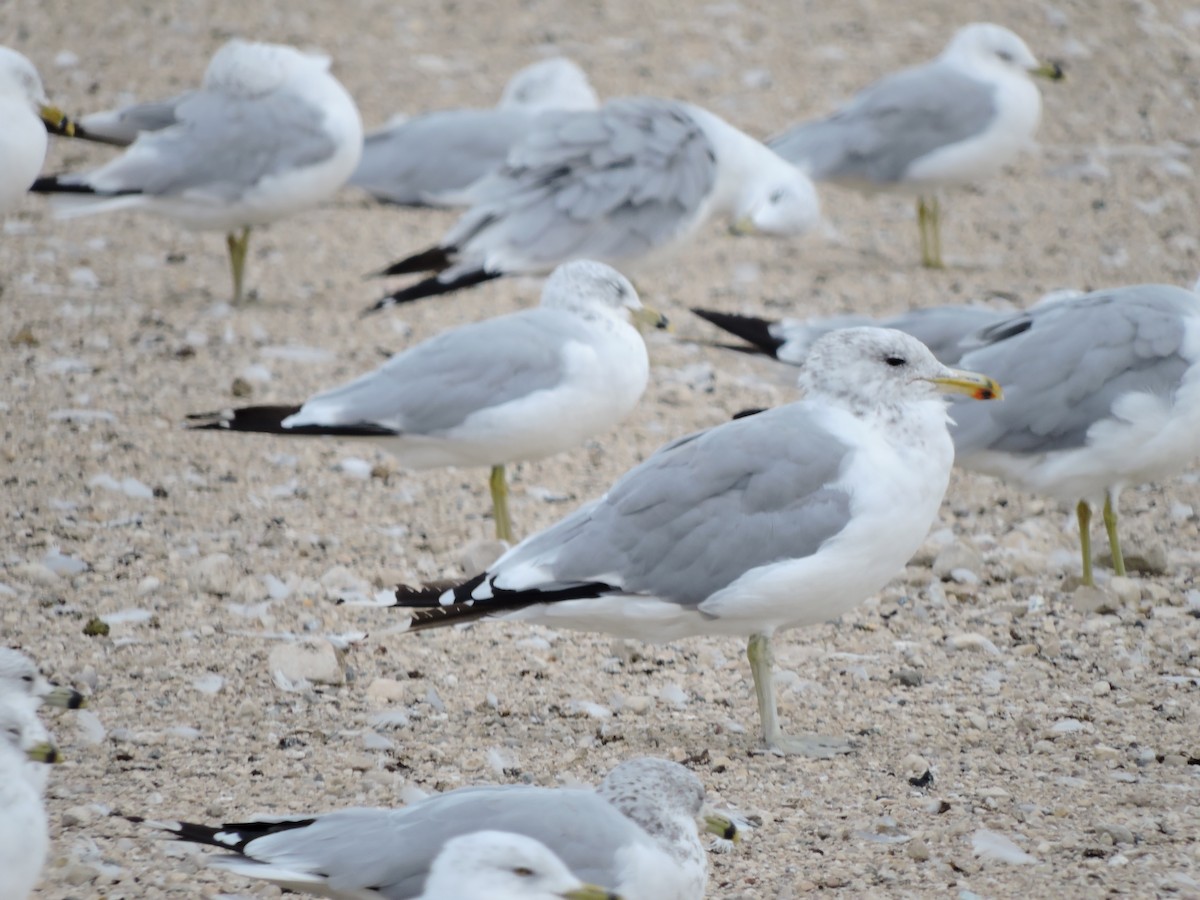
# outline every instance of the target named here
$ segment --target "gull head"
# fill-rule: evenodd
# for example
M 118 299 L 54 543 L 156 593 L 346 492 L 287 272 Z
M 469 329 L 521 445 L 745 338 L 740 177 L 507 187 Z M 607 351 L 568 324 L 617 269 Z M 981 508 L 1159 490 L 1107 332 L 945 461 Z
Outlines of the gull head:
M 541 304 L 546 307 L 563 309 L 586 316 L 599 314 L 619 317 L 641 329 L 646 328 L 667 329 L 668 322 L 665 316 L 642 303 L 635 288 L 627 278 L 611 266 L 591 260 L 574 260 L 558 266 L 547 279 L 542 293 Z
M 596 110 L 599 105 L 599 99 L 584 72 L 576 63 L 563 57 L 554 57 L 523 68 L 512 77 L 506 86 L 499 102 L 499 108 L 539 112 L 549 110 Z
M 27 761 L 50 764 L 60 761 L 60 756 L 44 727 L 29 704 L 20 702 L 17 698 L 10 697 L 0 700 L 0 745 L 6 758 L 22 758 Z
M 793 236 L 809 231 L 820 222 L 820 204 L 817 192 L 811 180 L 797 168 L 779 159 L 781 166 L 770 166 L 770 174 L 751 181 L 729 230 L 736 235 L 759 233 L 777 236 Z
M 31 659 L 19 651 L 9 648 L 0 648 L 0 698 L 14 696 L 56 707 L 76 709 L 86 705 L 84 697 L 77 691 L 52 684 L 43 677 Z
M 62 130 L 70 136 L 69 121 L 61 110 L 49 104 L 41 79 L 33 63 L 23 55 L 9 48 L 0 46 L 0 98 L 7 98 L 27 103 L 30 109 L 52 130 Z
M 457 837 L 448 841 L 432 865 L 424 893 L 431 897 L 487 897 L 496 900 L 606 900 L 617 897 L 602 888 L 582 883 L 550 849 L 532 838 L 500 831 L 480 831 Z
M 323 55 L 306 53 L 287 45 L 247 41 L 235 38 L 223 45 L 211 58 L 204 77 L 205 88 L 235 96 L 246 97 L 257 97 L 271 92 L 290 79 L 309 71 L 327 72 L 330 66 L 330 58 Z
M 881 408 L 932 399 L 942 394 L 966 395 L 978 400 L 1001 399 L 1001 386 L 985 375 L 948 368 L 937 360 L 924 344 L 910 335 L 893 329 L 858 327 L 829 332 L 813 343 L 802 365 L 799 384 L 811 396 L 819 395 L 856 408 Z
M 967 70 L 981 68 L 994 70 L 998 68 L 1046 78 L 1052 80 L 1059 80 L 1064 76 L 1061 67 L 1056 63 L 1040 63 L 1025 42 L 1012 31 L 1002 26 L 990 23 L 974 23 L 961 28 L 953 37 L 942 54 L 942 59 L 960 64 Z

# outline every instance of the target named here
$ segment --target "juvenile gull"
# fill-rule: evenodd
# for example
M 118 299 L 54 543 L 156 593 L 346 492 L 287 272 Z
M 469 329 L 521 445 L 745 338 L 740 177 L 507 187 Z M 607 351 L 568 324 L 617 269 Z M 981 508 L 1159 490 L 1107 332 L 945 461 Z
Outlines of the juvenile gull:
M 500 540 L 513 541 L 504 465 L 515 461 L 538 459 L 578 446 L 590 436 L 612 429 L 633 410 L 646 388 L 650 364 L 643 339 L 631 322 L 665 326 L 665 318 L 643 306 L 626 277 L 602 263 L 580 260 L 560 266 L 544 284 L 541 307 L 455 328 L 394 356 L 384 366 L 341 387 L 313 396 L 301 406 L 257 406 L 191 417 L 202 421 L 201 428 L 303 435 L 333 435 L 376 438 L 409 469 L 451 466 L 490 466 L 496 531 Z
M 49 104 L 40 76 L 31 61 L 15 50 L 0 45 L 0 158 L 0 215 L 12 208 L 28 190 L 41 171 L 47 148 L 47 129 L 65 121 L 64 113 Z
M 180 98 L 172 108 L 173 123 L 157 130 L 142 132 L 124 154 L 90 173 L 39 178 L 32 190 L 60 195 L 58 213 L 64 217 L 123 209 L 138 209 L 159 213 L 192 229 L 226 231 L 231 267 L 234 303 L 242 301 L 245 258 L 251 229 L 311 208 L 334 195 L 354 170 L 362 151 L 362 127 L 356 105 L 340 83 L 329 74 L 330 59 L 285 46 L 232 40 L 217 51 L 209 65 L 201 88 Z
M 962 366 L 983 367 L 1005 385 L 1006 401 L 985 409 L 974 404 L 955 404 L 951 411 L 958 465 L 996 476 L 1027 490 L 1047 494 L 1068 505 L 1074 503 L 1079 521 L 1084 584 L 1094 584 L 1089 529 L 1093 509 L 1101 505 L 1116 574 L 1125 574 L 1117 528 L 1118 495 L 1123 487 L 1162 479 L 1180 472 L 1200 454 L 1200 295 L 1169 285 L 1147 284 L 1103 290 L 1041 306 L 1003 320 L 971 336 L 979 347 L 962 355 Z
M 468 787 L 429 797 L 400 809 L 354 808 L 317 815 L 263 819 L 255 822 L 210 826 L 187 823 L 156 823 L 182 840 L 222 847 L 232 854 L 213 858 L 210 864 L 241 875 L 271 881 L 283 887 L 338 898 L 384 897 L 393 900 L 415 897 L 431 885 L 430 862 L 448 841 L 484 826 L 533 838 L 554 852 L 577 878 L 615 891 L 628 900 L 698 900 L 704 895 L 708 862 L 695 824 L 703 809 L 704 789 L 697 776 L 675 762 L 641 757 L 620 764 L 609 773 L 597 789 L 556 789 L 520 785 Z M 737 834 L 726 817 L 706 816 L 706 829 L 728 838 Z
M 991 23 L 975 23 L 958 30 L 940 56 L 927 64 L 895 73 L 868 87 L 828 118 L 802 123 L 767 142 L 777 153 L 804 169 L 815 181 L 829 181 L 865 191 L 894 191 L 916 195 L 923 265 L 942 268 L 939 188 L 973 182 L 993 176 L 1032 143 L 1041 115 L 1041 96 L 1030 75 L 1060 80 L 1063 71 L 1055 64 L 1040 65 L 1025 43 L 1010 30 Z
M 538 116 L 548 110 L 595 110 L 599 101 L 583 70 L 566 58 L 553 58 L 530 65 L 516 74 L 507 85 L 498 106 L 491 109 L 460 109 L 436 111 L 412 117 L 401 117 L 365 136 L 362 158 L 348 183 L 360 187 L 379 200 L 402 205 L 457 205 L 463 201 L 453 196 L 503 164 L 511 146 L 530 130 Z
M 733 218 L 735 230 L 792 236 L 808 230 L 819 220 L 819 202 L 807 176 L 756 141 L 709 112 L 691 104 L 641 96 L 611 101 L 597 111 L 549 112 L 540 116 L 526 136 L 513 146 L 503 167 L 470 187 L 473 204 L 437 245 L 384 268 L 378 275 L 436 273 L 378 301 L 371 310 L 450 292 L 508 275 L 542 273 L 569 259 L 589 258 L 624 266 L 641 264 L 686 242 L 710 219 L 721 214 Z
M 40 876 L 49 846 L 48 824 L 42 798 L 44 778 L 36 771 L 57 760 L 57 750 L 45 739 L 45 733 L 29 706 L 17 697 L 0 697 L 0 895 L 7 900 L 24 900 L 33 890 Z
M 885 329 L 857 328 L 830 333 L 815 343 L 800 373 L 803 400 L 675 440 L 618 480 L 605 495 L 507 552 L 489 570 L 449 590 L 398 588 L 396 606 L 412 608 L 413 631 L 495 615 L 658 642 L 696 635 L 749 635 L 748 651 L 766 746 L 774 751 L 822 755 L 845 750 L 845 743 L 817 737 L 789 738 L 780 728 L 772 679 L 771 637 L 779 630 L 824 622 L 840 615 L 883 587 L 919 546 L 938 510 L 954 459 L 942 392 L 965 393 L 980 399 L 996 397 L 1000 388 L 988 377 L 947 369 L 911 336 Z

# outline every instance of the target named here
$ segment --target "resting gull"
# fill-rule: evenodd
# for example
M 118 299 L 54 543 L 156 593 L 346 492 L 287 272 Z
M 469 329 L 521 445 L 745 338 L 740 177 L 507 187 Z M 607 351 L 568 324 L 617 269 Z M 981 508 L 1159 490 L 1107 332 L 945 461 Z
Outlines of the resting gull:
M 868 87 L 830 117 L 801 124 L 768 141 L 769 147 L 802 168 L 816 181 L 829 181 L 866 191 L 888 190 L 916 194 L 923 264 L 942 268 L 939 188 L 978 181 L 993 176 L 1031 144 L 1041 116 L 1041 96 L 1029 75 L 1061 80 L 1063 70 L 1056 64 L 1039 64 L 1027 45 L 1010 30 L 991 23 L 975 23 L 959 29 L 939 57 L 927 64 L 895 73 Z
M 785 736 L 779 724 L 772 674 L 771 638 L 778 630 L 824 622 L 840 615 L 883 587 L 919 547 L 941 503 L 954 457 L 943 392 L 962 393 L 981 399 L 997 397 L 1000 388 L 986 376 L 948 369 L 913 337 L 886 329 L 858 328 L 834 332 L 816 341 L 800 373 L 805 399 L 675 440 L 618 480 L 605 495 L 511 549 L 484 573 L 448 590 L 399 588 L 395 605 L 412 609 L 409 628 L 419 630 L 493 615 L 660 642 L 696 635 L 749 635 L 748 653 L 766 746 L 774 751 L 821 755 L 844 751 L 846 742 Z
M 540 114 L 549 110 L 589 110 L 598 107 L 598 99 L 585 74 L 573 61 L 559 57 L 540 61 L 521 70 L 510 80 L 497 107 L 490 109 L 460 109 L 436 111 L 412 117 L 399 117 L 384 127 L 365 135 L 362 159 L 348 183 L 360 187 L 380 201 L 404 205 L 457 205 L 464 201 L 454 196 L 502 165 L 512 145 L 529 131 Z
M 688 241 L 706 221 L 721 214 L 733 218 L 735 230 L 781 235 L 797 235 L 817 224 L 819 201 L 809 179 L 770 150 L 708 111 L 687 103 L 646 97 L 612 100 L 597 111 L 551 112 L 541 115 L 527 135 L 510 150 L 505 165 L 470 188 L 473 204 L 437 245 L 387 267 L 377 275 L 436 273 L 379 300 L 369 311 L 458 290 L 507 275 L 543 273 L 569 259 L 588 258 L 625 266 L 643 263 Z
M 685 767 L 663 759 L 639 758 L 616 765 L 596 790 L 547 788 L 522 785 L 468 787 L 434 795 L 399 809 L 353 808 L 317 815 L 271 818 L 251 822 L 210 826 L 187 823 L 151 823 L 171 831 L 178 839 L 223 848 L 231 854 L 212 858 L 212 865 L 248 877 L 271 881 L 285 888 L 339 898 L 384 897 L 393 900 L 416 897 L 433 882 L 429 863 L 450 840 L 484 826 L 525 836 L 544 844 L 579 878 L 615 891 L 628 900 L 700 900 L 704 895 L 708 867 L 696 824 L 703 809 L 704 789 L 698 778 Z M 737 836 L 729 818 L 709 814 L 705 829 L 727 838 Z
M 12 648 L 0 647 L 0 697 L 23 697 L 34 710 L 40 705 L 72 709 L 77 709 L 86 706 L 86 700 L 78 691 L 50 683 L 39 671 L 33 661 L 25 654 Z
M 250 229 L 314 207 L 331 196 L 345 183 L 359 161 L 362 148 L 362 127 L 357 108 L 341 84 L 329 74 L 330 59 L 279 45 L 231 40 L 212 57 L 201 88 L 183 97 L 171 109 L 172 123 L 157 130 L 142 132 L 123 154 L 92 172 L 39 178 L 32 190 L 59 195 L 58 213 L 64 217 L 123 209 L 139 209 L 158 213 L 193 229 L 225 231 L 230 256 L 234 303 L 243 299 L 243 274 Z
M 613 428 L 633 410 L 645 390 L 650 369 L 645 344 L 634 323 L 665 326 L 665 318 L 642 305 L 635 290 L 624 276 L 604 264 L 580 259 L 559 267 L 546 282 L 540 307 L 455 328 L 394 356 L 380 368 L 345 385 L 314 396 L 300 406 L 257 406 L 197 416 L 201 428 L 286 434 L 376 438 L 409 469 L 451 466 L 490 466 L 496 530 L 500 540 L 513 541 L 504 465 L 515 461 L 537 459 L 579 446 L 586 438 Z
M 33 890 L 39 878 L 49 847 L 48 823 L 42 799 L 45 780 L 40 771 L 58 759 L 57 752 L 29 705 L 12 695 L 0 697 L 0 895 L 7 900 L 24 900 Z

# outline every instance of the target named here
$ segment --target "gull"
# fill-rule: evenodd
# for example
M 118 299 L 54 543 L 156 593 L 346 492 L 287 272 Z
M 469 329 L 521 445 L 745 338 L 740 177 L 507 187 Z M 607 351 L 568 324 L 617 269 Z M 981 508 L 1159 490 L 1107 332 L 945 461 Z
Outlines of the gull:
M 394 605 L 412 610 L 408 628 L 413 631 L 493 616 L 664 642 L 694 635 L 746 635 L 765 746 L 773 752 L 821 756 L 845 751 L 846 743 L 821 737 L 788 737 L 780 727 L 772 674 L 771 638 L 777 631 L 835 619 L 883 587 L 919 547 L 942 501 L 954 457 L 943 391 L 987 399 L 1000 395 L 999 386 L 985 376 L 948 369 L 913 337 L 887 329 L 857 328 L 833 332 L 815 342 L 799 376 L 805 399 L 675 440 L 620 478 L 605 495 L 509 550 L 489 570 L 447 590 L 399 587 Z
M 476 832 L 450 840 L 434 862 L 422 900 L 561 900 L 623 900 L 597 886 L 581 883 L 545 845 L 521 835 L 491 830 Z
M 1057 64 L 1040 64 L 1022 39 L 1008 29 L 991 23 L 974 23 L 959 29 L 940 55 L 928 64 L 894 73 L 868 87 L 829 117 L 800 124 L 768 141 L 768 146 L 803 169 L 816 181 L 828 181 L 866 191 L 894 191 L 916 196 L 923 265 L 942 269 L 939 188 L 975 182 L 993 176 L 1032 143 L 1041 115 L 1041 96 L 1030 75 L 1059 80 L 1063 72 Z
M 43 164 L 47 147 L 47 129 L 55 127 L 67 119 L 58 108 L 49 105 L 40 76 L 30 60 L 11 48 L 0 46 L 0 135 L 0 215 L 13 208 L 37 178 Z
M 57 751 L 45 737 L 45 732 L 28 705 L 15 696 L 0 697 L 0 897 L 4 900 L 23 900 L 30 895 L 39 878 L 49 847 L 48 824 L 42 798 L 44 780 L 36 770 L 45 769 L 45 764 L 58 761 Z
M 192 417 L 200 428 L 301 435 L 329 435 L 378 439 L 406 468 L 420 469 L 449 466 L 491 466 L 490 483 L 497 537 L 510 542 L 514 539 L 507 501 L 506 463 L 545 457 L 578 446 L 591 436 L 617 426 L 634 408 L 645 390 L 649 372 L 647 350 L 635 323 L 665 326 L 666 318 L 642 305 L 631 283 L 612 267 L 581 259 L 559 267 L 545 283 L 540 307 L 455 328 L 394 356 L 380 368 L 338 388 L 315 395 L 300 406 L 257 406 Z
M 992 475 L 1032 492 L 1047 494 L 1065 504 L 1074 504 L 1080 528 L 1083 584 L 1094 585 L 1089 529 L 1094 508 L 1101 507 L 1116 575 L 1126 574 L 1117 529 L 1119 492 L 1126 486 L 1161 480 L 1180 472 L 1200 454 L 1200 296 L 1189 290 L 1162 284 L 1144 284 L 1103 290 L 1041 306 L 1005 319 L 971 336 L 977 346 L 962 355 L 960 365 L 985 368 L 1005 385 L 1006 402 L 987 409 L 956 403 L 951 410 L 958 466 Z
M 813 343 L 826 333 L 850 327 L 873 326 L 895 329 L 911 335 L 925 344 L 938 360 L 947 365 L 955 365 L 964 351 L 963 340 L 979 329 L 1009 317 L 1011 313 L 970 306 L 942 306 L 910 310 L 894 316 L 879 319 L 853 314 L 805 319 L 785 319 L 774 321 L 757 317 L 697 308 L 692 309 L 693 313 L 745 341 L 750 346 L 726 345 L 729 349 L 756 351 L 793 365 L 802 365 Z
M 774 235 L 797 235 L 813 227 L 819 219 L 819 203 L 810 179 L 760 143 L 699 106 L 664 99 L 637 97 L 611 101 L 596 111 L 546 112 L 510 151 L 504 165 L 469 188 L 472 205 L 437 245 L 388 266 L 377 275 L 436 273 L 379 300 L 368 312 L 457 290 L 509 275 L 540 274 L 569 259 L 589 258 L 624 266 L 642 264 L 684 244 L 713 216 L 731 216 L 736 231 L 757 231 Z
M 558 789 L 521 785 L 467 787 L 429 797 L 400 809 L 352 808 L 316 815 L 278 817 L 214 826 L 183 822 L 149 823 L 172 832 L 176 839 L 223 848 L 230 854 L 212 858 L 211 865 L 247 877 L 270 881 L 284 888 L 338 898 L 382 897 L 401 900 L 432 891 L 434 881 L 429 863 L 454 839 L 484 826 L 518 834 L 546 845 L 578 878 L 617 892 L 628 900 L 701 900 L 707 880 L 707 862 L 696 824 L 704 805 L 704 787 L 691 771 L 667 759 L 637 758 L 617 765 L 595 789 Z M 706 830 L 736 840 L 736 830 L 728 818 L 710 814 L 705 819 Z
M 519 71 L 508 83 L 497 107 L 489 109 L 460 109 L 436 111 L 412 117 L 399 117 L 365 137 L 362 158 L 348 183 L 362 188 L 378 200 L 395 204 L 444 206 L 462 203 L 457 194 L 501 165 L 513 144 L 531 128 L 539 115 L 547 110 L 594 110 L 600 103 L 584 72 L 571 60 L 558 57 L 538 62 Z
M 242 302 L 244 265 L 251 229 L 311 208 L 329 198 L 345 183 L 359 161 L 362 148 L 362 127 L 357 108 L 341 84 L 329 74 L 329 57 L 305 53 L 288 46 L 234 40 L 225 44 L 211 59 L 201 88 L 182 97 L 172 109 L 173 123 L 154 131 L 143 131 L 123 154 L 92 172 L 45 177 L 34 182 L 33 191 L 58 194 L 58 214 L 65 217 L 124 209 L 147 210 L 180 222 L 187 228 L 224 231 L 230 256 L 234 303 Z

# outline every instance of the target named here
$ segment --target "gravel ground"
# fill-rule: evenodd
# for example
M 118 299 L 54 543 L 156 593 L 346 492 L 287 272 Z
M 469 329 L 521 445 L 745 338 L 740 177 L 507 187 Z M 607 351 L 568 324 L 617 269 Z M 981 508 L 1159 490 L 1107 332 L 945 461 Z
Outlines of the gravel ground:
M 518 279 L 361 321 L 355 316 L 380 290 L 360 275 L 439 237 L 453 214 L 378 208 L 347 191 L 333 205 L 254 235 L 247 276 L 259 302 L 231 312 L 223 240 L 131 214 L 56 223 L 36 197 L 6 220 L 0 250 L 4 505 L 0 635 L 32 652 L 47 671 L 92 693 L 91 714 L 53 722 L 67 756 L 49 788 L 54 847 L 39 897 L 277 896 L 277 890 L 204 869 L 202 852 L 157 839 L 109 812 L 206 821 L 399 801 L 407 794 L 484 781 L 593 781 L 618 760 L 645 753 L 690 761 L 718 804 L 739 809 L 759 825 L 735 852 L 712 856 L 711 896 L 779 899 L 819 890 L 849 896 L 1200 896 L 1200 622 L 1195 587 L 1200 487 L 1194 474 L 1124 494 L 1124 530 L 1148 570 L 1107 584 L 1102 608 L 1072 591 L 1078 566 L 1073 519 L 1051 504 L 983 478 L 956 476 L 926 549 L 883 593 L 837 623 L 790 634 L 778 644 L 783 713 L 792 726 L 855 737 L 855 754 L 823 763 L 758 754 L 751 678 L 738 640 L 695 639 L 657 648 L 501 623 L 413 637 L 397 633 L 394 613 L 333 602 L 398 582 L 460 576 L 490 550 L 485 472 L 404 473 L 370 445 L 184 432 L 183 415 L 231 404 L 239 376 L 257 401 L 294 400 L 378 364 L 379 356 L 450 326 L 534 303 L 538 284 Z M 1066 82 L 1046 86 L 1041 148 L 999 180 L 950 197 L 945 225 L 946 272 L 921 271 L 910 203 L 825 190 L 825 232 L 796 242 L 730 238 L 714 226 L 681 258 L 639 278 L 645 299 L 675 315 L 678 333 L 654 338 L 652 388 L 626 428 L 557 459 L 514 467 L 513 514 L 524 534 L 549 524 L 673 436 L 792 396 L 787 369 L 693 342 L 717 336 L 685 311 L 691 305 L 768 314 L 879 311 L 970 300 L 1026 306 L 1046 290 L 1154 281 L 1189 284 L 1198 273 L 1200 9 L 1186 3 L 1104 0 L 1004 5 L 934 0 L 773 4 L 765 2 L 437 3 L 202 2 L 119 4 L 10 0 L 0 9 L 0 34 L 38 63 L 54 99 L 76 112 L 172 93 L 197 82 L 212 51 L 233 34 L 324 48 L 371 126 L 399 111 L 493 102 L 509 73 L 551 50 L 577 58 L 604 97 L 648 92 L 698 101 L 758 136 L 828 108 L 874 77 L 933 55 L 960 23 L 995 17 L 1069 69 Z M 331 684 L 291 686 L 273 680 L 269 654 L 294 651 L 297 639 L 341 638 Z M 50 171 L 97 163 L 106 150 L 56 143 Z M 84 634 L 94 616 L 111 625 L 107 637 Z

